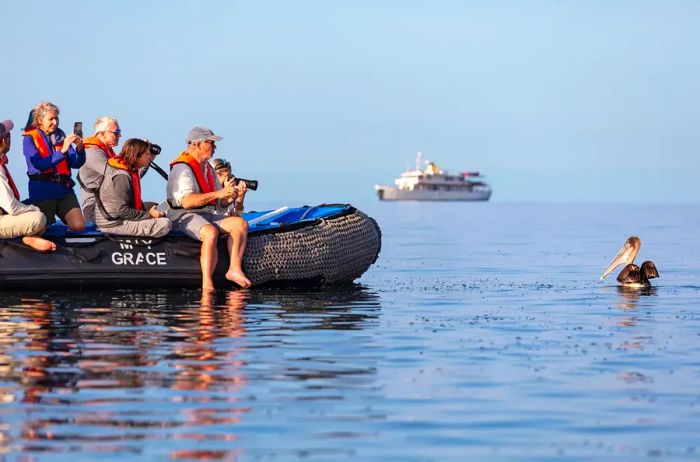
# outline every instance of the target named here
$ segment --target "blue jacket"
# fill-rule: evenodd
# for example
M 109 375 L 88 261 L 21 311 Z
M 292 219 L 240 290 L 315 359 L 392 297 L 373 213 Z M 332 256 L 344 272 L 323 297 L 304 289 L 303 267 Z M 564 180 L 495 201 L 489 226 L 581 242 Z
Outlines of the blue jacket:
M 45 157 L 41 156 L 31 136 L 24 136 L 23 145 L 23 152 L 26 159 L 28 175 L 40 174 L 44 170 L 50 169 L 64 158 L 63 152 L 54 150 L 54 145 L 58 143 L 65 138 L 64 132 L 58 129 L 48 137 L 41 129 L 39 131 L 49 147 L 52 155 Z M 65 184 L 46 180 L 36 180 L 30 179 L 28 184 L 29 202 L 41 201 L 42 200 L 61 199 L 73 192 L 73 188 Z M 80 168 L 85 162 L 85 149 L 78 151 L 71 145 L 65 156 L 67 158 L 69 167 L 73 169 Z

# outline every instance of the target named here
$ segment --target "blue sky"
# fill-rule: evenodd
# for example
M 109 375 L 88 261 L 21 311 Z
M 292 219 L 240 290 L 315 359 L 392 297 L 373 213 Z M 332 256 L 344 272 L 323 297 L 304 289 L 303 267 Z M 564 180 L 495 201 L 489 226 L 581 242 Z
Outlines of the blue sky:
M 97 116 L 108 114 L 118 117 L 126 137 L 146 137 L 164 146 L 158 163 L 164 166 L 184 148 L 184 136 L 193 125 L 206 125 L 224 137 L 217 154 L 232 161 L 237 175 L 261 180 L 261 188 L 248 199 L 288 204 L 373 200 L 373 184 L 390 182 L 422 151 L 445 170 L 481 170 L 494 187 L 493 201 L 580 202 L 697 203 L 699 198 L 700 146 L 700 62 L 696 57 L 700 34 L 700 1 L 409 1 L 118 1 L 31 2 L 2 1 L 3 61 L 0 91 L 0 117 L 22 122 L 37 101 L 48 100 L 60 105 L 62 126 L 69 129 L 76 119 L 90 127 Z M 18 131 L 14 133 L 11 169 L 26 192 Z M 164 182 L 150 173 L 145 182 L 145 197 L 156 201 L 164 196 Z

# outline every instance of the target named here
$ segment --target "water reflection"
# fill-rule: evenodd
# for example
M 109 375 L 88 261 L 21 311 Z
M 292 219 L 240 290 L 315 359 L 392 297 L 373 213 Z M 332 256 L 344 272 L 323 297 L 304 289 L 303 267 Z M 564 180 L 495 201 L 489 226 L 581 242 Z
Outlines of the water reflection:
M 620 298 L 617 307 L 630 314 L 617 319 L 617 324 L 619 327 L 630 328 L 636 327 L 639 321 L 639 317 L 636 312 L 643 300 L 642 297 L 656 296 L 657 291 L 656 287 L 634 288 L 618 286 L 617 291 Z M 649 337 L 636 335 L 630 339 L 626 339 L 620 346 L 621 349 L 628 350 L 642 350 L 650 343 Z M 629 377 L 635 377 L 635 373 L 623 373 L 622 380 L 628 383 L 632 381 Z
M 336 292 L 234 291 L 201 294 L 197 291 L 168 292 L 164 291 L 111 293 L 106 297 L 100 294 L 53 294 L 42 297 L 19 295 L 0 297 L 0 400 L 3 404 L 0 432 L 0 453 L 11 451 L 26 453 L 78 451 L 89 457 L 107 453 L 141 454 L 152 445 L 149 441 L 166 441 L 161 456 L 193 459 L 235 459 L 242 454 L 237 429 L 255 409 L 255 391 L 246 390 L 254 380 L 256 384 L 287 380 L 302 383 L 298 390 L 319 390 L 338 387 L 329 382 L 374 374 L 374 367 L 344 366 L 342 356 L 332 358 L 316 352 L 290 355 L 282 361 L 278 348 L 293 351 L 297 342 L 289 340 L 296 332 L 336 330 L 360 330 L 379 315 L 378 297 L 359 286 Z
M 643 297 L 656 296 L 657 291 L 656 287 L 634 288 L 618 286 L 617 290 L 620 297 L 620 302 L 616 307 L 631 313 L 638 309 Z M 626 370 L 622 371 L 618 374 L 619 379 L 627 385 L 634 386 L 646 385 L 654 382 L 653 377 L 647 373 Z M 652 340 L 647 336 L 636 335 L 630 339 L 625 340 L 619 347 L 623 350 L 643 350 Z M 628 315 L 619 320 L 617 324 L 619 327 L 630 328 L 637 326 L 640 318 L 636 315 Z
M 214 384 L 218 385 L 223 381 L 229 381 L 229 390 L 239 391 L 245 384 L 245 380 L 240 371 L 242 363 L 238 358 L 245 349 L 240 342 L 230 342 L 231 347 L 223 351 L 217 350 L 214 343 L 217 338 L 239 339 L 246 335 L 242 313 L 246 305 L 247 291 L 232 292 L 226 294 L 225 304 L 219 306 L 215 305 L 215 295 L 211 292 L 204 292 L 201 297 L 198 311 L 189 316 L 176 317 L 177 325 L 171 325 L 172 329 L 185 335 L 174 344 L 170 359 L 178 359 L 172 364 L 177 373 L 171 388 L 182 390 L 210 390 Z
M 617 286 L 617 291 L 621 298 L 618 307 L 625 310 L 633 310 L 637 308 L 641 297 L 650 296 L 657 296 L 657 289 L 653 286 L 642 288 L 633 288 L 622 286 Z
M 615 289 L 619 298 L 615 306 L 629 315 L 617 318 L 616 322 L 619 327 L 634 327 L 637 323 L 639 319 L 636 312 L 640 304 L 644 300 L 640 297 L 656 296 L 657 291 L 656 287 L 637 288 L 633 288 L 621 286 L 616 286 Z
M 285 322 L 283 329 L 319 329 L 346 330 L 361 329 L 366 327 L 367 323 L 377 318 L 379 314 L 379 296 L 375 293 L 367 290 L 360 286 L 349 286 L 341 290 L 331 292 L 313 291 L 279 291 L 271 290 L 264 292 L 258 292 L 250 300 L 251 304 L 266 306 L 278 306 L 275 314 L 279 320 Z

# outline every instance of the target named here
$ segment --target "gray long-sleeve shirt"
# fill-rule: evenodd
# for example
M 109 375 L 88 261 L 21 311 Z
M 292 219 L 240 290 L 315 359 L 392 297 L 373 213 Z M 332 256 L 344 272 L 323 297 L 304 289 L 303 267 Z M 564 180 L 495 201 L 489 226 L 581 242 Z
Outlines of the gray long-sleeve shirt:
M 106 153 L 96 146 L 91 146 L 86 148 L 86 159 L 85 163 L 79 170 L 79 176 L 82 183 L 89 189 L 95 189 L 99 188 L 108 158 Z M 95 220 L 94 212 L 95 206 L 95 201 L 94 194 L 81 186 L 81 195 L 82 203 L 81 207 L 86 220 L 91 221 Z
M 123 170 L 107 166 L 102 184 L 99 190 L 99 197 L 107 214 L 117 220 L 109 220 L 103 213 L 99 206 L 95 207 L 95 223 L 100 228 L 107 228 L 115 226 L 127 220 L 132 221 L 138 221 L 151 218 L 150 213 L 146 210 L 138 210 L 134 208 L 133 197 L 132 193 L 133 189 L 131 177 L 129 173 Z
M 99 189 L 108 159 L 107 155 L 103 150 L 96 146 L 91 146 L 86 148 L 86 161 L 79 171 L 80 179 L 85 186 L 89 189 Z M 95 195 L 81 186 L 81 197 L 82 201 L 81 208 L 86 221 L 95 221 Z M 141 178 L 145 175 L 149 167 L 147 166 L 139 171 Z

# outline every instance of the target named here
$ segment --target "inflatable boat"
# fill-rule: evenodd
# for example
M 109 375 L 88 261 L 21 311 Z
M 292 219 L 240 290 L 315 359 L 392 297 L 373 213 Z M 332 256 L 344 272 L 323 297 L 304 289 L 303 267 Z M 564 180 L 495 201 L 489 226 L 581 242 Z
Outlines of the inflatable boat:
M 80 233 L 71 232 L 61 223 L 51 226 L 43 236 L 57 244 L 56 252 L 40 253 L 26 246 L 18 239 L 0 240 L 0 290 L 27 289 L 38 290 L 53 289 L 71 289 L 201 287 L 200 243 L 183 235 L 174 233 L 160 239 L 108 236 L 91 227 Z M 283 207 L 276 210 L 246 213 L 244 217 L 249 223 L 248 244 L 243 263 L 244 270 L 254 286 L 300 286 L 350 283 L 362 275 L 377 259 L 381 246 L 381 232 L 375 220 L 348 204 L 324 204 L 312 207 Z M 218 245 L 219 258 L 213 279 L 218 288 L 237 287 L 224 277 L 228 263 L 225 239 L 221 238 Z

